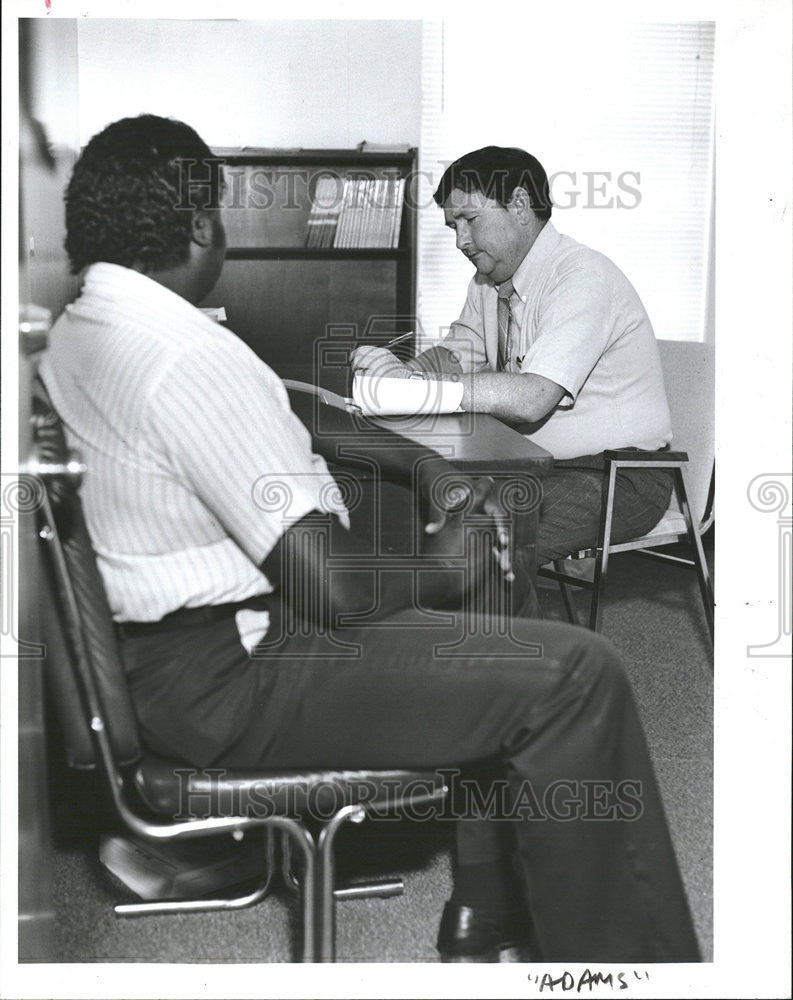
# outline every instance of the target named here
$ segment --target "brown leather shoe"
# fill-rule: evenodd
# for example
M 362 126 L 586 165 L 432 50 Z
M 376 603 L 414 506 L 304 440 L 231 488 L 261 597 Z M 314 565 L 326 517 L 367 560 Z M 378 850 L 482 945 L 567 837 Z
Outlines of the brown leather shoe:
M 522 961 L 529 960 L 521 954 L 528 943 L 528 924 L 526 914 L 522 911 L 488 911 L 447 903 L 444 908 L 438 933 L 437 946 L 442 962 L 496 963 L 502 961 Z

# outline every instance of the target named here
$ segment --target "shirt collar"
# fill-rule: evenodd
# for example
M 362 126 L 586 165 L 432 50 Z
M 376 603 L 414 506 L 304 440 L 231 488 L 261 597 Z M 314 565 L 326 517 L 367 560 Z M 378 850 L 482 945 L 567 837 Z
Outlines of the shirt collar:
M 196 313 L 196 307 L 179 295 L 155 280 L 133 269 L 107 262 L 95 262 L 86 270 L 81 293 L 89 293 L 115 299 L 130 297 L 163 310 Z
M 519 265 L 512 277 L 513 286 L 516 294 L 525 303 L 534 280 L 540 270 L 559 242 L 560 235 L 551 222 L 548 220 L 538 235 L 528 252 Z

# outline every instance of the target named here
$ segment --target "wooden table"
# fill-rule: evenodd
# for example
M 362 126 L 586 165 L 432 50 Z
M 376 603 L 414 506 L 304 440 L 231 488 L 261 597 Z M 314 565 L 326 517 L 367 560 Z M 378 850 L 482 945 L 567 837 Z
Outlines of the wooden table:
M 446 459 L 455 469 L 468 475 L 493 477 L 504 507 L 511 513 L 512 565 L 533 580 L 536 574 L 535 546 L 538 510 L 542 496 L 540 478 L 554 467 L 552 455 L 497 419 L 486 414 L 470 413 L 379 418 L 352 417 L 349 431 L 339 434 L 337 421 L 332 421 L 331 410 L 342 405 L 324 390 L 293 385 L 288 388 L 293 409 L 316 438 L 326 434 L 332 437 L 336 460 L 328 463 L 348 502 L 355 531 L 372 540 L 373 552 L 386 559 L 395 555 L 415 556 L 422 531 L 411 489 L 382 479 L 375 468 L 369 473 L 344 465 L 344 455 L 365 453 L 376 456 L 378 447 L 393 448 L 401 441 L 420 444 Z
M 368 419 L 366 423 L 386 429 L 432 449 L 462 471 L 479 474 L 529 472 L 536 476 L 547 474 L 553 467 L 553 456 L 548 452 L 502 422 L 487 414 L 466 412 L 466 413 L 413 417 L 396 417 Z
M 357 417 L 349 442 L 359 439 L 376 440 L 378 428 L 432 449 L 462 471 L 479 474 L 519 471 L 541 476 L 553 469 L 553 456 L 544 449 L 499 420 L 487 414 L 470 412 L 375 418 Z M 314 433 L 323 434 L 323 416 L 327 407 L 338 408 L 341 404 L 336 394 L 308 383 L 287 381 L 290 400 L 297 414 Z M 328 433 L 338 436 L 337 431 L 328 429 Z M 347 443 L 346 434 L 340 441 Z

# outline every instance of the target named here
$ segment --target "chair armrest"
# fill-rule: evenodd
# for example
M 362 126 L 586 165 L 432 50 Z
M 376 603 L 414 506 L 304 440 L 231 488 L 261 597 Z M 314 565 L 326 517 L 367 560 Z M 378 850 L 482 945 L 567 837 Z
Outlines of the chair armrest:
M 688 462 L 688 453 L 662 450 L 654 451 L 642 451 L 634 449 L 605 450 L 604 455 L 605 462 L 620 465 L 629 465 L 635 467 L 640 467 L 646 464 L 655 466 L 660 463 L 672 465 Z

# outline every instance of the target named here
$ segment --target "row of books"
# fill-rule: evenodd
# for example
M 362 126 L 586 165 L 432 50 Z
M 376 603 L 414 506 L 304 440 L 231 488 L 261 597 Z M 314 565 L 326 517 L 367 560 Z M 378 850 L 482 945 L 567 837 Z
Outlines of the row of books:
M 399 243 L 405 183 L 404 177 L 391 176 L 378 178 L 335 177 L 322 175 L 317 179 L 307 228 L 306 247 L 360 248 L 397 248 Z

